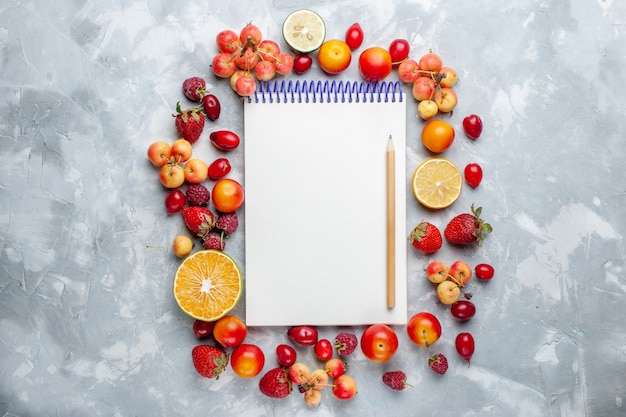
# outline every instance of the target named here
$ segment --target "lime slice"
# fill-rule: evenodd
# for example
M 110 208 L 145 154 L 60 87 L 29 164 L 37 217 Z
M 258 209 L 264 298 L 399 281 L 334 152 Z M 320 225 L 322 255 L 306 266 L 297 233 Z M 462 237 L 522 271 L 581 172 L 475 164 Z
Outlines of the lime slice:
M 326 34 L 326 28 L 323 19 L 316 13 L 307 9 L 301 9 L 293 12 L 286 17 L 283 24 L 283 36 L 286 43 L 295 51 L 301 53 L 309 53 L 318 49 L 324 41 Z
M 457 166 L 445 158 L 430 158 L 420 164 L 416 169 L 413 176 L 412 185 L 414 195 L 421 204 L 429 208 L 436 209 L 446 208 L 456 201 L 460 194 L 462 185 L 462 178 L 459 170 Z

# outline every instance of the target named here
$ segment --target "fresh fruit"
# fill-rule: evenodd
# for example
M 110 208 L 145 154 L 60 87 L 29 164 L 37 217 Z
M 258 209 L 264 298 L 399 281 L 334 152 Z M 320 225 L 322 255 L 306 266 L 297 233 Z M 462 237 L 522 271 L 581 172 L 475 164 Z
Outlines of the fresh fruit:
M 429 120 L 436 116 L 439 111 L 439 109 L 436 102 L 432 100 L 428 99 L 420 101 L 417 108 L 417 112 L 419 117 L 424 120 Z
M 241 48 L 242 44 L 238 34 L 232 30 L 229 29 L 219 32 L 216 37 L 216 44 L 219 50 L 223 52 L 232 53 L 239 51 Z
M 446 264 L 439 260 L 435 260 L 430 262 L 427 266 L 425 270 L 427 278 L 433 283 L 439 284 L 444 281 L 448 278 L 448 272 L 449 268 Z
M 175 163 L 168 163 L 162 166 L 159 174 L 159 178 L 162 185 L 167 188 L 174 189 L 179 187 L 183 185 L 185 181 L 185 172 L 183 168 L 179 165 Z
M 204 321 L 215 321 L 227 314 L 237 305 L 242 293 L 242 278 L 240 270 L 233 258 L 223 252 L 208 250 L 200 250 L 185 258 L 177 269 L 174 280 L 173 290 L 175 299 L 180 308 L 191 317 Z
M 223 151 L 230 151 L 235 149 L 239 146 L 240 142 L 239 136 L 235 133 L 231 131 L 227 130 L 218 130 L 210 133 L 209 137 L 212 144 L 217 148 Z
M 277 57 L 274 63 L 277 73 L 283 75 L 289 74 L 293 70 L 294 64 L 294 58 L 290 54 L 286 53 L 280 53 Z
M 286 344 L 279 344 L 276 348 L 276 352 L 277 360 L 280 366 L 285 367 L 289 367 L 294 364 L 297 358 L 297 352 L 293 347 Z
M 410 51 L 410 46 L 408 41 L 404 39 L 394 39 L 390 44 L 388 50 L 392 60 L 392 64 L 393 68 L 398 68 L 399 64 L 403 62 L 408 58 Z
M 478 187 L 483 177 L 483 173 L 482 169 L 480 165 L 476 163 L 471 163 L 466 165 L 464 172 L 465 179 L 468 184 L 473 187 Z
M 318 332 L 316 328 L 311 326 L 302 325 L 300 326 L 291 327 L 288 331 L 288 337 L 294 342 L 300 345 L 305 346 L 313 346 L 318 340 Z
M 365 356 L 372 361 L 377 362 L 385 362 L 392 358 L 396 352 L 398 347 L 398 339 L 394 330 L 390 327 L 384 324 L 374 324 L 367 327 L 363 333 L 361 339 L 361 348 Z
M 202 237 L 203 241 L 203 245 L 204 249 L 209 249 L 223 251 L 226 245 L 226 242 L 222 233 L 214 231 L 211 231 Z
M 363 79 L 369 82 L 378 82 L 383 80 L 391 73 L 392 67 L 392 58 L 390 54 L 386 49 L 379 47 L 371 47 L 366 49 L 359 55 L 358 66 L 360 73 Z
M 326 371 L 319 368 L 312 371 L 308 380 L 304 385 L 305 389 L 317 390 L 321 390 L 328 386 L 329 377 Z
M 416 250 L 425 253 L 433 253 L 440 249 L 442 245 L 442 237 L 438 228 L 430 222 L 422 221 L 414 228 L 409 236 L 409 241 Z
M 477 265 L 474 267 L 476 277 L 481 280 L 490 280 L 493 278 L 495 270 L 494 270 L 493 266 L 490 265 L 485 263 L 481 263 Z
M 314 346 L 314 352 L 317 358 L 322 361 L 326 361 L 332 358 L 333 352 L 333 346 L 331 342 L 327 339 L 319 339 Z
M 419 68 L 418 64 L 415 60 L 407 59 L 400 63 L 397 69 L 398 76 L 401 81 L 407 83 L 414 83 L 420 76 Z
M 241 319 L 233 315 L 226 315 L 216 321 L 213 331 L 213 335 L 216 341 L 225 348 L 233 348 L 242 344 L 247 334 L 247 328 Z
M 459 300 L 451 305 L 451 312 L 452 316 L 461 321 L 465 321 L 471 319 L 475 315 L 476 309 L 475 305 L 471 301 L 465 300 Z
M 442 67 L 442 61 L 441 57 L 437 54 L 432 52 L 430 52 L 420 57 L 418 63 L 421 70 L 431 72 L 434 76 Z
M 340 332 L 335 338 L 334 346 L 337 350 L 338 354 L 343 356 L 347 356 L 353 353 L 358 345 L 358 339 L 356 335 L 352 333 L 346 332 Z
M 473 336 L 469 332 L 464 332 L 458 334 L 455 339 L 455 346 L 458 353 L 461 357 L 469 362 L 474 353 L 475 345 Z
M 308 381 L 311 374 L 310 369 L 306 364 L 297 362 L 289 367 L 289 377 L 293 383 L 299 385 L 304 384 Z
M 236 71 L 231 77 L 231 87 L 239 96 L 243 97 L 247 97 L 253 94 L 256 90 L 256 81 L 254 77 L 250 71 L 246 70 L 242 70 L 240 71 Z
M 202 99 L 202 108 L 204 115 L 212 121 L 214 121 L 218 119 L 220 115 L 221 111 L 221 104 L 219 100 L 215 95 L 211 94 L 205 94 Z
M 333 358 L 326 362 L 325 367 L 324 367 L 330 378 L 336 378 L 345 373 L 348 368 L 348 365 L 342 359 L 338 358 Z
M 164 203 L 167 213 L 172 214 L 179 212 L 183 208 L 186 203 L 186 199 L 185 195 L 181 190 L 177 189 L 173 189 L 168 192 L 165 198 Z
M 436 83 L 432 77 L 426 76 L 419 76 L 413 83 L 411 91 L 414 99 L 418 101 L 429 100 L 433 100 L 436 90 Z
M 275 77 L 276 73 L 276 67 L 274 63 L 269 61 L 264 60 L 259 62 L 254 68 L 254 73 L 258 81 L 268 81 Z
M 214 346 L 206 345 L 197 345 L 192 350 L 192 361 L 197 372 L 201 375 L 207 378 L 214 378 L 218 379 L 220 374 L 224 371 L 228 363 L 228 354 L 222 349 Z
M 478 115 L 472 114 L 465 117 L 462 123 L 464 131 L 467 137 L 471 139 L 477 139 L 481 135 L 483 128 L 483 124 L 481 119 Z
M 462 287 L 471 279 L 472 275 L 472 269 L 465 261 L 457 260 L 450 265 L 448 272 L 450 279 L 461 287 Z
M 171 153 L 171 145 L 166 142 L 162 141 L 158 141 L 151 144 L 148 149 L 147 154 L 149 159 L 154 166 L 161 167 L 166 164 L 167 164 L 170 159 Z
M 454 128 L 448 123 L 442 120 L 436 119 L 438 120 L 430 120 L 424 125 L 421 136 L 422 142 L 425 147 L 432 152 L 436 153 L 440 153 L 448 149 L 453 143 L 455 136 Z
M 424 311 L 415 314 L 410 318 L 407 327 L 407 333 L 412 342 L 423 347 L 428 347 L 435 343 L 440 338 L 442 329 L 440 322 L 434 314 Z
M 242 44 L 244 44 L 247 42 L 251 42 L 255 45 L 259 45 L 262 39 L 262 34 L 258 26 L 251 23 L 245 25 L 240 32 L 239 39 Z
M 171 159 L 176 163 L 182 163 L 187 161 L 191 158 L 193 150 L 190 142 L 185 139 L 181 138 L 173 142 L 171 149 Z
M 337 74 L 345 70 L 350 65 L 352 54 L 348 45 L 343 41 L 337 39 L 325 41 L 318 50 L 317 59 L 321 69 L 328 74 L 332 75 Z
M 194 76 L 196 77 L 191 77 L 184 80 L 182 86 L 183 94 L 191 101 L 196 102 L 200 102 L 206 92 L 206 84 L 205 80 L 200 77 Z
M 218 158 L 212 162 L 208 167 L 208 178 L 215 181 L 227 175 L 231 170 L 231 164 L 227 158 Z
M 286 370 L 281 367 L 277 368 L 273 368 L 263 375 L 259 382 L 259 388 L 262 393 L 271 398 L 285 398 L 292 392 L 292 384 Z
M 189 160 L 184 166 L 184 172 L 186 181 L 193 184 L 197 184 L 203 181 L 207 178 L 208 172 L 208 168 L 205 162 L 200 159 L 195 158 Z
M 460 298 L 461 292 L 459 284 L 453 281 L 447 280 L 438 284 L 436 290 L 436 294 L 439 301 L 443 304 L 449 305 L 454 303 Z
M 256 376 L 262 371 L 265 361 L 265 357 L 261 348 L 256 345 L 247 343 L 238 345 L 233 351 L 230 358 L 231 367 L 237 376 L 244 378 L 251 378 Z
M 355 380 L 350 376 L 346 374 L 342 374 L 334 380 L 332 391 L 335 397 L 341 400 L 348 400 L 354 398 L 357 392 L 357 388 Z
M 300 53 L 294 57 L 294 71 L 298 74 L 303 74 L 309 70 L 312 66 L 313 60 L 309 54 L 304 54 Z
M 197 108 L 193 108 L 182 110 L 179 101 L 176 106 L 175 123 L 176 129 L 179 137 L 187 140 L 190 144 L 194 144 L 200 137 L 204 127 L 205 121 L 204 115 L 199 112 Z
M 437 105 L 440 112 L 445 113 L 451 112 L 456 106 L 458 102 L 458 98 L 456 92 L 452 88 L 446 87 L 441 87 L 436 90 L 433 99 Z
M 202 338 L 210 337 L 213 333 L 213 329 L 215 325 L 215 322 L 208 322 L 201 320 L 196 319 L 193 324 L 192 328 L 193 332 L 197 337 Z
M 448 368 L 448 362 L 446 357 L 443 354 L 439 353 L 428 358 L 428 365 L 435 373 L 440 374 L 445 374 Z
M 441 87 L 445 87 L 449 88 L 453 86 L 456 82 L 458 78 L 457 72 L 453 69 L 449 67 L 444 67 L 439 70 L 438 74 L 440 78 L 440 82 L 439 83 Z
M 211 197 L 214 205 L 217 210 L 226 213 L 233 212 L 240 208 L 244 201 L 244 191 L 242 186 L 235 180 L 227 178 L 222 178 L 217 181 L 213 187 Z
M 181 258 L 188 256 L 191 252 L 193 248 L 193 242 L 188 236 L 184 235 L 179 235 L 174 238 L 173 245 L 173 250 L 175 255 Z
M 429 158 L 420 164 L 415 171 L 412 180 L 412 187 L 415 198 L 423 205 L 428 208 L 435 209 L 440 209 L 448 207 L 454 203 L 460 195 L 463 181 L 458 167 L 446 158 Z
M 233 212 L 231 213 L 219 213 L 216 220 L 215 227 L 223 231 L 227 235 L 231 235 L 237 230 L 239 222 L 237 212 Z
M 486 223 L 479 217 L 482 213 L 482 207 L 474 208 L 473 203 L 471 209 L 471 213 L 464 213 L 456 216 L 449 222 L 444 230 L 444 236 L 450 243 L 462 245 L 470 244 L 475 242 L 480 247 L 486 235 L 492 232 L 492 228 L 490 224 Z
M 206 236 L 213 228 L 215 224 L 215 216 L 208 208 L 201 206 L 184 206 L 181 212 L 184 222 L 188 229 L 196 235 L 200 237 Z
M 233 53 L 223 52 L 213 57 L 211 65 L 211 69 L 214 75 L 221 78 L 229 78 L 235 73 L 237 69 L 237 65 L 235 61 L 235 56 Z
M 364 37 L 363 31 L 359 23 L 353 23 L 347 30 L 345 36 L 345 41 L 348 46 L 352 50 L 358 49 L 362 44 Z
M 396 371 L 387 371 L 382 375 L 382 379 L 383 383 L 392 389 L 397 391 L 401 391 L 408 387 L 412 387 L 407 381 L 407 375 L 402 371 L 398 370 Z
M 318 49 L 324 41 L 326 34 L 326 29 L 324 21 L 319 14 L 307 9 L 301 9 L 293 12 L 287 16 L 283 23 L 282 31 L 285 42 L 295 51 L 301 53 L 309 53 Z
M 185 194 L 186 201 L 189 206 L 205 206 L 209 203 L 210 199 L 210 191 L 202 184 L 197 183 L 188 185 Z
M 306 404 L 311 407 L 315 407 L 320 405 L 322 397 L 321 391 L 312 389 L 304 392 L 304 395 L 303 393 L 305 404 Z
M 274 63 L 281 52 L 278 43 L 272 40 L 268 39 L 264 39 L 259 43 L 257 47 L 257 51 L 262 61 L 267 61 L 271 63 Z

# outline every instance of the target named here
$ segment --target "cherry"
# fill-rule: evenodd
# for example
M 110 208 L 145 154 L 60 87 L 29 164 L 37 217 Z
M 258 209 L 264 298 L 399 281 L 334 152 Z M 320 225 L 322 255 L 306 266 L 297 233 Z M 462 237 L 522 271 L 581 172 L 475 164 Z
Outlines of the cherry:
M 455 340 L 455 346 L 457 351 L 461 357 L 469 362 L 474 352 L 475 345 L 473 336 L 469 333 L 466 332 L 458 334 Z
M 392 66 L 396 69 L 399 65 L 399 64 L 408 58 L 410 51 L 410 46 L 407 40 L 403 39 L 396 39 L 391 42 L 388 50 L 391 56 L 392 60 Z
M 471 301 L 463 300 L 459 300 L 452 304 L 451 309 L 451 313 L 455 318 L 459 320 L 464 321 L 468 320 L 474 316 L 476 311 L 475 305 Z
M 473 114 L 468 116 L 463 119 L 463 128 L 466 135 L 470 138 L 475 140 L 481 135 L 483 127 L 482 120 L 478 115 Z
M 352 50 L 358 49 L 361 45 L 363 41 L 364 35 L 362 29 L 358 23 L 354 23 L 347 29 L 345 37 L 345 41 L 348 46 Z
M 208 168 L 208 178 L 212 180 L 216 180 L 221 178 L 227 175 L 231 170 L 231 166 L 229 160 L 226 158 L 218 158 L 211 163 Z
M 296 350 L 293 347 L 286 344 L 279 344 L 276 348 L 276 353 L 278 362 L 280 366 L 285 367 L 289 367 L 296 362 L 297 354 Z
M 314 346 L 314 352 L 318 359 L 322 361 L 326 361 L 332 358 L 333 350 L 333 344 L 327 339 L 319 339 Z
M 202 338 L 208 337 L 212 335 L 214 326 L 215 326 L 215 322 L 207 322 L 200 320 L 196 319 L 193 324 L 192 328 L 194 333 L 197 337 Z
M 178 189 L 174 189 L 167 194 L 165 198 L 165 203 L 166 211 L 171 214 L 178 212 L 183 208 L 186 202 L 186 198 L 184 193 Z
M 309 326 L 303 325 L 299 326 L 293 327 L 288 330 L 288 335 L 291 340 L 298 344 L 305 346 L 311 346 L 315 344 L 318 340 L 318 333 L 316 328 Z
M 224 151 L 229 151 L 234 149 L 238 147 L 240 143 L 240 139 L 237 134 L 229 130 L 218 130 L 210 133 L 209 138 L 212 144 L 217 148 Z
M 294 59 L 294 65 L 293 70 L 298 74 L 302 74 L 309 70 L 312 66 L 313 60 L 308 54 L 297 54 Z
M 482 169 L 479 164 L 475 163 L 470 163 L 465 167 L 464 174 L 466 180 L 469 185 L 473 187 L 478 187 L 482 179 L 483 175 Z
M 478 279 L 485 280 L 489 280 L 493 278 L 494 274 L 494 269 L 491 265 L 484 263 L 482 263 L 475 266 L 475 274 Z
M 221 110 L 221 105 L 219 99 L 215 95 L 211 94 L 206 94 L 202 99 L 202 105 L 205 115 L 212 121 L 218 120 Z

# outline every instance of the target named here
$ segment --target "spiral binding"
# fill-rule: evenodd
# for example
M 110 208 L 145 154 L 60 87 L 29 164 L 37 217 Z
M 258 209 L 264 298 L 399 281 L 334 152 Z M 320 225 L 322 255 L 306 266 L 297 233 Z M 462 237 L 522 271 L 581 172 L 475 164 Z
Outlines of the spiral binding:
M 282 103 L 336 102 L 400 102 L 404 101 L 404 95 L 402 89 L 402 85 L 399 81 L 391 82 L 379 82 L 375 83 L 358 81 L 309 81 L 275 80 L 259 83 L 255 92 L 247 98 L 248 103 L 258 103 L 275 102 Z

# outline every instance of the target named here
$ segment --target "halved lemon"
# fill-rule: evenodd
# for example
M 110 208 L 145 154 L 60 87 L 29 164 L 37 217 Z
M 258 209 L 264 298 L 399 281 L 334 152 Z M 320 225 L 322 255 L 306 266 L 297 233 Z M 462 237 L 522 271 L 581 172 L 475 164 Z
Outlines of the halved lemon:
M 412 181 L 412 187 L 415 198 L 423 205 L 429 208 L 438 209 L 444 208 L 449 206 L 456 201 L 460 194 L 462 186 L 462 176 L 457 166 L 450 161 L 444 158 L 430 158 L 421 163 L 415 170 Z
M 326 34 L 326 30 L 325 23 L 320 15 L 308 9 L 301 9 L 293 12 L 287 16 L 283 23 L 283 36 L 285 41 L 294 51 L 302 53 L 309 53 L 318 49 L 324 41 Z
M 238 303 L 242 293 L 242 278 L 240 270 L 233 258 L 223 252 L 215 250 L 200 250 L 185 258 L 176 271 L 173 290 L 175 299 L 182 310 L 192 317 L 204 321 L 214 321 L 222 317 L 232 310 Z

